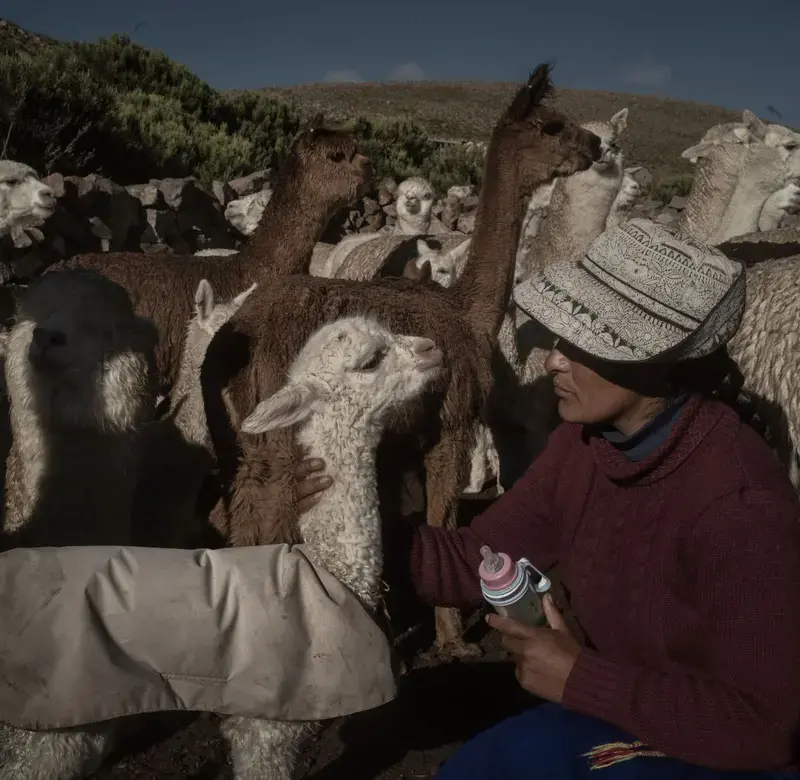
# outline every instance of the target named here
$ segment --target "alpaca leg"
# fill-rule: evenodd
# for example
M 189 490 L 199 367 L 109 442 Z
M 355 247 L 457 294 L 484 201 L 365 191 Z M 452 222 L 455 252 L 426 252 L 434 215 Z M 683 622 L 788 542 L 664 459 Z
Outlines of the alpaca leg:
M 275 721 L 235 716 L 223 718 L 221 725 L 222 734 L 228 745 L 235 780 L 292 780 L 298 754 L 303 740 L 318 728 L 318 724 L 294 721 Z
M 116 729 L 106 724 L 100 724 L 93 728 L 35 731 L 22 730 L 5 725 L 0 726 L 0 780 L 70 780 L 86 777 L 96 772 L 115 743 Z
M 467 480 L 471 450 L 474 445 L 474 431 L 443 432 L 438 444 L 428 453 L 425 464 L 427 474 L 426 481 L 426 490 L 428 498 L 427 521 L 430 526 L 454 529 L 457 524 L 458 497 Z M 433 651 L 439 660 L 481 656 L 482 652 L 478 646 L 464 642 L 460 610 L 453 608 L 435 607 L 436 642 Z

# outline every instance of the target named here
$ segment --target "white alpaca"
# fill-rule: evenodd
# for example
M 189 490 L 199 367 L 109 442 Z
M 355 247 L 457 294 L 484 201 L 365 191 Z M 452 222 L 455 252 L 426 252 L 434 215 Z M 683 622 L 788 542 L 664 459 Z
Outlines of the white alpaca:
M 195 293 L 195 312 L 188 325 L 179 371 L 171 393 L 170 412 L 149 428 L 138 489 L 134 523 L 137 534 L 136 544 L 147 546 L 183 546 L 189 544 L 201 530 L 196 521 L 196 505 L 203 479 L 213 467 L 214 455 L 206 418 L 200 375 L 207 348 L 214 335 L 233 315 L 256 288 L 256 282 L 228 302 L 216 302 L 212 285 L 202 278 Z
M 298 424 L 297 442 L 324 459 L 334 482 L 316 506 L 299 519 L 299 529 L 313 563 L 330 571 L 360 599 L 366 608 L 373 612 L 378 604 L 383 563 L 375 461 L 376 453 L 389 413 L 420 395 L 437 374 L 443 355 L 430 339 L 394 335 L 372 320 L 351 316 L 323 327 L 309 339 L 290 369 L 286 385 L 259 405 L 241 425 L 241 433 L 254 434 Z M 222 730 L 230 744 L 235 780 L 290 780 L 301 740 L 313 732 L 318 724 L 228 717 L 222 723 Z
M 758 222 L 758 231 L 768 231 L 779 228 L 785 216 L 800 212 L 800 182 L 793 180 L 769 197 L 762 208 Z
M 432 185 L 426 180 L 420 177 L 412 177 L 401 182 L 397 189 L 395 205 L 397 213 L 397 220 L 389 235 L 396 236 L 427 235 L 431 226 L 434 191 Z M 320 263 L 319 268 L 315 264 L 311 271 L 313 275 L 334 277 L 352 252 L 358 247 L 369 243 L 371 253 L 385 257 L 388 253 L 387 248 L 394 245 L 391 241 L 384 241 L 389 236 L 381 232 L 351 234 L 342 238 Z
M 416 244 L 418 256 L 409 262 L 414 264 L 420 272 L 426 263 L 431 267 L 431 280 L 445 288 L 451 287 L 455 282 L 464 263 L 469 245 L 469 239 L 465 240 L 461 245 L 447 251 L 443 251 L 432 247 L 423 239 L 419 239 Z
M 21 232 L 26 228 L 41 226 L 54 212 L 56 207 L 56 197 L 52 189 L 39 180 L 35 171 L 28 165 L 8 160 L 0 160 L 0 236 L 17 231 Z
M 726 123 L 710 127 L 697 144 L 685 150 L 681 156 L 697 166 L 694 175 L 690 192 L 677 224 L 678 229 L 702 241 L 707 241 L 720 223 L 734 193 L 751 144 L 763 143 L 766 133 L 766 126 L 752 112 L 744 110 L 742 123 Z
M 130 543 L 132 507 L 140 458 L 143 426 L 152 419 L 155 393 L 154 370 L 157 333 L 151 321 L 136 317 L 127 293 L 118 285 L 91 270 L 54 271 L 37 279 L 21 298 L 18 317 L 8 339 L 5 370 L 10 399 L 13 440 L 6 467 L 6 511 L 3 530 L 13 546 L 117 545 Z M 1 780 L 59 780 L 83 775 L 97 768 L 116 738 L 116 724 L 112 721 L 89 728 L 57 731 L 30 731 L 0 726 L 0 743 L 4 757 L 0 770 Z
M 643 166 L 633 166 L 625 168 L 621 187 L 612 205 L 611 210 L 606 221 L 606 229 L 611 229 L 626 220 L 636 202 L 642 194 L 642 188 L 638 181 L 634 178 L 634 174 L 643 168 Z

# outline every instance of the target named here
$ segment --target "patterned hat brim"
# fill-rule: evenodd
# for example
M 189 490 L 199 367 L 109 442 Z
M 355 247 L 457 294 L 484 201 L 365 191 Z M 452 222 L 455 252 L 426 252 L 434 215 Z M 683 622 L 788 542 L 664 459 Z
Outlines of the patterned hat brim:
M 526 314 L 540 323 L 553 334 L 596 358 L 612 362 L 672 362 L 702 357 L 728 342 L 738 330 L 744 311 L 746 288 L 745 273 L 740 274 L 731 287 L 703 321 L 694 325 L 669 321 L 617 292 L 592 274 L 581 264 L 565 261 L 552 264 L 516 287 L 513 293 L 513 301 Z

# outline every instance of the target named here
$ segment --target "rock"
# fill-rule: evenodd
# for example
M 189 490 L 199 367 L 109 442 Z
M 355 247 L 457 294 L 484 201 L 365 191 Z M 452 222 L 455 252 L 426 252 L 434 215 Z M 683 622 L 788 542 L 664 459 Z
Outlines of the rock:
M 381 211 L 379 203 L 377 200 L 368 196 L 362 199 L 362 204 L 363 214 L 366 216 L 371 216 Z
M 173 210 L 180 210 L 184 197 L 188 192 L 196 190 L 197 185 L 197 180 L 192 177 L 187 178 L 168 178 L 160 181 L 159 188 L 164 198 L 166 205 Z
M 236 194 L 232 187 L 228 184 L 220 181 L 212 181 L 211 189 L 212 193 L 223 208 L 230 202 L 235 199 Z
M 474 230 L 476 212 L 474 211 L 469 213 L 463 214 L 458 218 L 457 225 L 457 229 L 462 232 L 468 234 L 472 234 Z
M 274 177 L 272 170 L 262 170 L 229 181 L 228 185 L 234 193 L 236 198 L 245 197 L 263 189 Z
M 632 177 L 641 187 L 646 188 L 652 185 L 654 178 L 652 172 L 646 166 L 642 166 L 638 171 L 632 174 Z
M 396 219 L 397 215 L 396 207 L 393 202 L 382 209 L 387 218 Z
M 441 222 L 451 230 L 455 230 L 460 216 L 463 212 L 462 201 L 454 196 L 448 195 L 444 202 L 444 207 L 441 216 Z
M 58 173 L 54 173 L 42 179 L 42 182 L 51 188 L 57 198 L 64 198 L 67 194 L 67 189 L 69 185 L 64 176 Z M 73 196 L 75 193 L 76 189 L 73 184 Z
M 89 221 L 91 225 L 91 233 L 102 240 L 106 240 L 110 242 L 113 237 L 113 234 L 110 228 L 102 222 L 99 217 L 91 217 Z
M 176 214 L 170 210 L 152 209 L 146 209 L 146 221 L 147 225 L 142 235 L 141 240 L 143 244 L 147 244 L 166 243 L 178 234 Z
M 377 186 L 378 190 L 383 189 L 387 190 L 391 194 L 393 200 L 398 187 L 398 183 L 394 179 L 390 178 L 385 178 L 379 182 Z
M 464 212 L 470 211 L 476 209 L 478 205 L 480 200 L 477 195 L 470 195 L 462 199 L 462 207 Z
M 377 199 L 380 206 L 383 207 L 387 206 L 393 202 L 394 198 L 393 193 L 386 188 L 382 187 L 378 189 L 377 195 Z
M 159 188 L 160 182 L 156 180 L 145 184 L 140 184 L 130 185 L 126 188 L 129 194 L 138 200 L 144 208 L 163 208 L 166 204 L 163 196 Z
M 225 217 L 230 224 L 244 236 L 250 236 L 258 225 L 265 207 L 272 195 L 272 190 L 264 189 L 241 198 L 231 201 L 225 209 Z
M 474 189 L 472 185 L 453 185 L 447 190 L 447 198 L 454 198 L 458 200 L 464 199 L 473 194 Z
M 681 210 L 685 208 L 687 198 L 684 196 L 673 196 L 669 204 L 669 208 L 677 210 Z

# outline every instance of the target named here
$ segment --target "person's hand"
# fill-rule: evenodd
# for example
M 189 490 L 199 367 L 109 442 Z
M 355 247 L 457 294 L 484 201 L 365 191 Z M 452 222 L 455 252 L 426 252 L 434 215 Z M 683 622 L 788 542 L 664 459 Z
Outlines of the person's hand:
M 326 465 L 323 459 L 315 458 L 307 458 L 298 462 L 294 467 L 294 474 L 297 481 L 297 488 L 298 510 L 301 515 L 309 511 L 320 499 L 324 491 L 332 485 L 333 481 L 330 476 L 321 474 Z
M 568 627 L 553 601 L 549 592 L 542 601 L 549 627 L 531 627 L 507 617 L 491 614 L 487 616 L 488 624 L 503 634 L 502 645 L 511 655 L 516 667 L 516 677 L 522 687 L 540 698 L 553 702 L 560 702 L 569 675 L 581 650 L 581 646 Z

